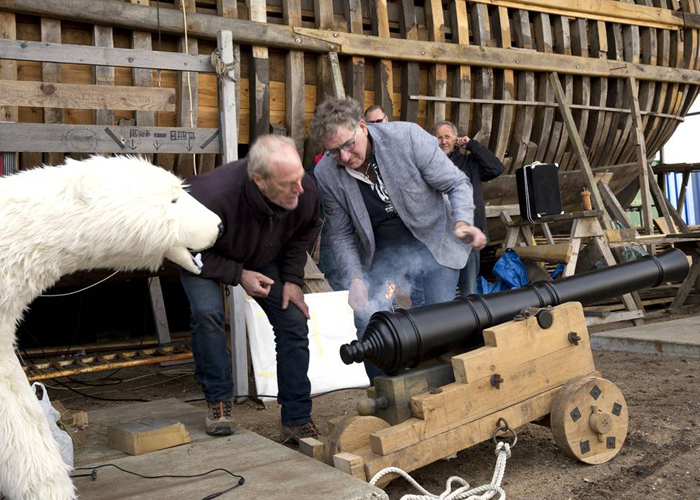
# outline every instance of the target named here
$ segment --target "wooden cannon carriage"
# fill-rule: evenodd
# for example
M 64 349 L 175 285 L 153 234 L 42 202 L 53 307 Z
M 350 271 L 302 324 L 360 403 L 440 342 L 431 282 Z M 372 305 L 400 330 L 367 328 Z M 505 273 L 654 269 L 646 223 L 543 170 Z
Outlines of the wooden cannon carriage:
M 600 464 L 613 458 L 623 446 L 628 428 L 628 410 L 623 394 L 613 383 L 600 377 L 594 366 L 589 337 L 581 303 L 570 302 L 484 330 L 485 347 L 452 356 L 449 364 L 436 364 L 392 377 L 377 377 L 369 399 L 359 402 L 358 409 L 363 415 L 343 417 L 331 422 L 329 435 L 325 443 L 312 439 L 304 439 L 299 450 L 366 481 L 386 467 L 398 467 L 409 472 L 492 438 L 499 419 L 504 418 L 513 429 L 532 422 L 550 425 L 557 444 L 568 455 L 588 464 Z M 393 476 L 383 476 L 379 484 L 386 484 Z

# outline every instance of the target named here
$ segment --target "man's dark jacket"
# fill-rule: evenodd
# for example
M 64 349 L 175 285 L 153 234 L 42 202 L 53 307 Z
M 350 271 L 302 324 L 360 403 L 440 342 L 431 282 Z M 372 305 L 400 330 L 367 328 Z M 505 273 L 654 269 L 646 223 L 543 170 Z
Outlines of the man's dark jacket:
M 220 217 L 225 228 L 223 234 L 212 248 L 202 252 L 203 267 L 199 276 L 232 285 L 239 285 L 242 269 L 255 270 L 268 263 L 278 260 L 281 280 L 303 286 L 304 270 L 307 258 L 307 250 L 311 242 L 316 236 L 320 227 L 319 198 L 316 186 L 309 176 L 305 175 L 302 182 L 304 193 L 300 196 L 297 208 L 290 211 L 266 201 L 253 181 L 247 175 L 247 158 L 217 168 L 210 172 L 193 177 L 188 180 L 190 194 L 201 203 Z
M 486 147 L 482 145 L 472 138 L 466 145 L 466 149 L 470 154 L 461 154 L 456 147 L 449 156 L 449 157 L 457 167 L 467 175 L 471 182 L 473 191 L 473 201 L 475 205 L 474 220 L 474 225 L 488 236 L 485 206 L 483 195 L 482 182 L 487 182 L 497 177 L 503 173 L 504 167 L 500 160 Z

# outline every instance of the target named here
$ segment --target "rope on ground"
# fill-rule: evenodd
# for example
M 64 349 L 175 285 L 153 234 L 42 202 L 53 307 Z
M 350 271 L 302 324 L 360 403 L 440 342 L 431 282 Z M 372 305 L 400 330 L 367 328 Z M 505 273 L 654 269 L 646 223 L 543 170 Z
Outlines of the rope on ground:
M 452 476 L 447 480 L 445 491 L 439 495 L 432 494 L 426 490 L 406 472 L 396 467 L 389 467 L 380 471 L 371 479 L 369 484 L 374 485 L 384 476 L 392 473 L 397 474 L 405 479 L 416 489 L 422 493 L 420 495 L 410 494 L 402 496 L 400 500 L 490 500 L 498 493 L 498 500 L 506 500 L 506 494 L 501 485 L 505 471 L 506 461 L 511 455 L 511 446 L 516 446 L 517 436 L 504 419 L 499 418 L 497 427 L 493 434 L 493 440 L 496 444 L 497 461 L 491 483 L 474 488 L 470 487 L 469 483 L 457 476 Z M 512 445 L 504 441 L 497 442 L 496 439 L 498 432 L 510 432 L 513 436 Z M 456 490 L 452 491 L 455 484 L 461 485 Z

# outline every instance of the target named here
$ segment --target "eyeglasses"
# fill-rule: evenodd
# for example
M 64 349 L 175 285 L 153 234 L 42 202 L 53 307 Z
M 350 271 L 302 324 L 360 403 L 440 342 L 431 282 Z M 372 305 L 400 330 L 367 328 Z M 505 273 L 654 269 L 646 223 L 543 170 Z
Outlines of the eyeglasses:
M 369 123 L 375 124 L 383 122 L 387 117 L 386 115 L 381 118 L 376 120 L 366 120 L 368 124 Z
M 330 150 L 326 150 L 324 154 L 327 156 L 331 156 L 334 158 L 339 158 L 341 150 L 348 152 L 354 148 L 356 142 L 358 129 L 356 126 L 353 139 L 342 144 L 339 148 L 335 148 Z

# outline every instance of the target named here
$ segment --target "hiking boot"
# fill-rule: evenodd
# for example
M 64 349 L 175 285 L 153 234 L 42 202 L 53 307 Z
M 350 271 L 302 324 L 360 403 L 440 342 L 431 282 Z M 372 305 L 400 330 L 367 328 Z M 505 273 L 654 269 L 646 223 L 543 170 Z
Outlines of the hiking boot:
M 294 442 L 298 444 L 300 439 L 305 438 L 316 438 L 322 434 L 315 425 L 312 420 L 303 424 L 289 426 L 281 425 L 281 440 L 283 443 L 288 442 Z
M 226 436 L 234 434 L 235 424 L 233 417 L 233 412 L 234 400 L 231 398 L 225 401 L 221 401 L 207 402 L 208 408 L 205 422 L 206 426 L 206 433 L 215 436 Z

